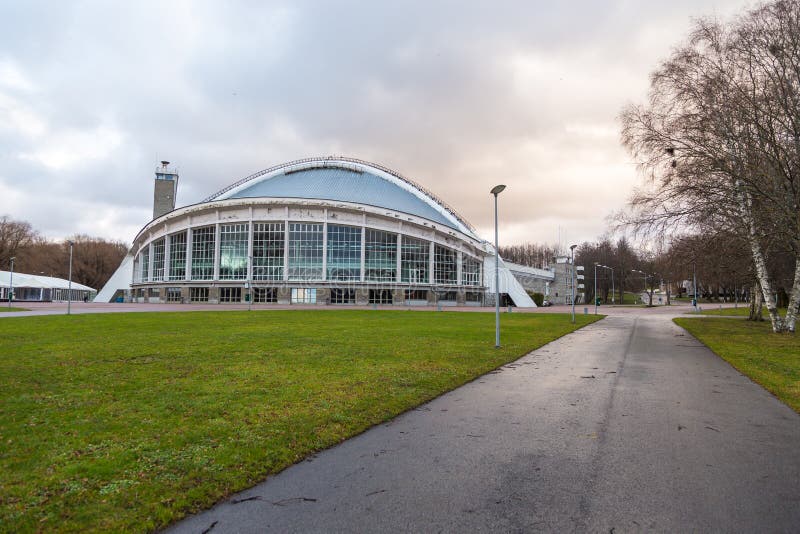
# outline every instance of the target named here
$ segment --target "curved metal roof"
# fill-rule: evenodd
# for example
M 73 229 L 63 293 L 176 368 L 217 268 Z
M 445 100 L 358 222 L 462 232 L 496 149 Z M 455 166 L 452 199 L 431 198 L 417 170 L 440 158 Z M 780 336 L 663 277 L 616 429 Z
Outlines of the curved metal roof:
M 204 201 L 265 197 L 319 199 L 350 202 L 380 207 L 421 217 L 476 237 L 474 228 L 445 203 L 417 184 L 382 166 L 350 158 L 336 157 L 325 157 L 294 161 L 266 169 L 237 182 L 209 197 Z

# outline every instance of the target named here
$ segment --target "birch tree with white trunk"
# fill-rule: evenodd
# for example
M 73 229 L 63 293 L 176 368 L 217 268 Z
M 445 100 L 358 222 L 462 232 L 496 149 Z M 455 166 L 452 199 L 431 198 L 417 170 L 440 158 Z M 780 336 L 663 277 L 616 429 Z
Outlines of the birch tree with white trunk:
M 800 103 L 800 2 L 781 0 L 754 9 L 727 24 L 711 20 L 697 21 L 687 42 L 673 52 L 652 75 L 648 104 L 628 106 L 622 113 L 622 142 L 638 160 L 648 182 L 645 187 L 634 192 L 626 221 L 645 232 L 665 234 L 675 231 L 715 229 L 733 232 L 746 241 L 762 295 L 774 332 L 794 331 L 800 296 Z M 793 253 L 795 267 L 786 317 L 779 316 L 767 254 L 774 239 Z

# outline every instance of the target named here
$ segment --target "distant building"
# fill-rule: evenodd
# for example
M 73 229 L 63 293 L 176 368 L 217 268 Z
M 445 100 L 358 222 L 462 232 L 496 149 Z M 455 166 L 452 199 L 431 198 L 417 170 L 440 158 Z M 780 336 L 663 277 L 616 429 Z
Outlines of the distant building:
M 388 168 L 360 160 L 341 157 L 322 157 L 295 161 L 271 167 L 232 184 L 199 203 L 172 210 L 177 173 L 169 170 L 165 161 L 156 172 L 154 218 L 138 233 L 128 256 L 95 300 L 105 302 L 118 299 L 137 302 L 246 302 L 252 288 L 253 302 L 330 304 L 459 305 L 494 304 L 494 246 L 477 236 L 473 227 L 452 208 L 424 188 Z M 506 303 L 524 307 L 536 306 L 517 279 L 502 262 L 500 290 Z
M 31 302 L 62 301 L 66 302 L 69 298 L 69 281 L 64 279 L 52 277 L 13 272 L 13 277 L 11 271 L 0 271 L 0 301 L 8 302 L 12 283 L 13 285 L 13 302 Z M 98 291 L 92 288 L 73 281 L 71 285 L 71 301 L 81 301 L 86 298 L 93 299 Z

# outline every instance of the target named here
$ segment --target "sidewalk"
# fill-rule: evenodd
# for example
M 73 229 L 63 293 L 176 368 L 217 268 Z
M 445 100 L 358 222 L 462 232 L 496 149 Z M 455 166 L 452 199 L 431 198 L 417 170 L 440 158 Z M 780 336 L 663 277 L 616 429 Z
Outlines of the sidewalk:
M 206 511 L 173 526 L 169 532 L 336 532 L 613 531 L 795 531 L 800 522 L 800 416 L 729 366 L 671 322 L 668 313 L 636 313 L 624 313 L 586 327 L 408 413 L 296 465 Z

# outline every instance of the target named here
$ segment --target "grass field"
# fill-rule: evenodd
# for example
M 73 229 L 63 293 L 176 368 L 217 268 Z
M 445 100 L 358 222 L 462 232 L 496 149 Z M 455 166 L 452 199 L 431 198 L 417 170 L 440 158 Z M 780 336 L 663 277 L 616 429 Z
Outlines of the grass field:
M 749 306 L 746 304 L 740 304 L 738 308 L 725 308 L 719 309 L 718 303 L 715 308 L 713 304 L 701 305 L 704 308 L 699 312 L 701 315 L 718 316 L 724 316 L 747 317 L 749 316 Z M 765 321 L 769 321 L 769 314 L 766 308 L 763 308 L 763 316 Z M 786 308 L 778 309 L 780 316 L 785 316 Z
M 12 532 L 47 530 L 72 531 L 150 531 L 210 505 L 232 492 L 246 488 L 314 452 L 332 445 L 487 372 L 575 329 L 567 315 L 502 314 L 503 349 L 495 350 L 493 314 L 345 310 L 104 314 L 0 319 L 0 485 L 0 531 Z M 600 317 L 577 315 L 577 327 Z
M 30 310 L 26 308 L 14 307 L 9 307 L 0 305 L 0 313 L 7 312 L 13 312 L 28 311 Z
M 678 318 L 674 321 L 685 329 L 738 370 L 771 392 L 800 414 L 800 336 L 789 334 L 773 334 L 768 321 L 759 323 L 719 318 Z

